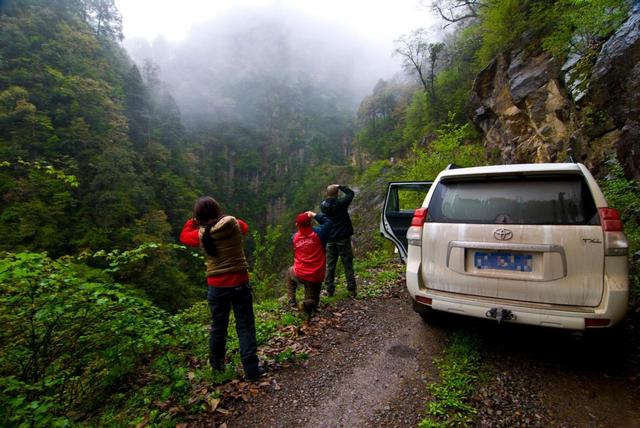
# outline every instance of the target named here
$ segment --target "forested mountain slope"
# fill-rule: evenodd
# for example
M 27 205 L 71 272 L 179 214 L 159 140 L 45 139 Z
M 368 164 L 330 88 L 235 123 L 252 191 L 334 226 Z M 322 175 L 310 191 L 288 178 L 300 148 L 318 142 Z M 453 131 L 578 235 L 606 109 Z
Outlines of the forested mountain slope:
M 327 87 L 301 71 L 283 72 L 277 61 L 294 54 L 284 44 L 286 36 L 273 30 L 276 41 L 255 32 L 256 46 L 243 42 L 242 28 L 229 37 L 242 48 L 252 46 L 253 54 L 234 62 L 215 53 L 200 59 L 215 58 L 221 61 L 194 69 L 191 92 L 204 97 L 191 99 L 186 130 L 180 111 L 157 65 L 147 60 L 137 67 L 120 45 L 120 16 L 111 1 L 67 0 L 12 2 L 2 2 L 0 58 L 0 190 L 0 231 L 4 235 L 0 250 L 46 251 L 51 256 L 130 250 L 142 245 L 174 242 L 198 195 L 213 194 L 228 212 L 250 221 L 252 232 L 263 232 L 267 225 L 284 224 L 289 234 L 293 214 L 311 208 L 320 201 L 320 191 L 332 176 L 349 174 L 348 161 L 353 130 L 350 104 L 336 87 Z M 161 246 L 139 251 L 153 253 L 144 269 L 132 268 L 120 270 L 117 278 L 133 284 L 164 308 L 175 310 L 195 302 L 200 276 L 195 259 L 187 253 Z M 109 262 L 102 256 L 88 261 L 94 266 L 105 267 Z M 286 265 L 286 259 L 266 262 L 274 270 Z M 276 244 L 282 254 L 287 244 L 284 239 Z M 274 49 L 280 52 L 276 58 L 266 54 Z M 235 69 L 225 69 L 221 64 L 235 64 Z M 213 76 L 203 71 L 214 69 Z
M 142 240 L 142 236 L 165 240 L 189 212 L 188 205 L 196 192 L 187 182 L 193 181 L 180 146 L 184 137 L 179 117 L 173 116 L 154 86 L 145 84 L 138 69 L 117 44 L 120 37 L 117 10 L 100 10 L 102 2 L 66 1 L 3 2 L 0 83 L 2 160 L 9 163 L 2 168 L 2 212 L 0 228 L 4 237 L 2 249 L 46 250 L 54 256 L 75 252 L 81 249 L 124 248 Z M 77 178 L 77 186 L 67 187 L 44 170 L 32 167 L 35 161 Z
M 127 43 L 134 59 L 141 65 L 152 61 L 158 65 L 158 73 L 176 99 L 191 137 L 188 148 L 196 163 L 198 174 L 208 191 L 216 194 L 235 212 L 256 222 L 260 227 L 281 222 L 283 215 L 288 215 L 290 227 L 292 215 L 319 203 L 317 191 L 327 185 L 333 172 L 332 165 L 347 166 L 352 153 L 354 110 L 364 82 L 369 81 L 365 54 L 358 52 L 356 36 L 295 12 L 259 7 L 245 7 L 199 24 L 180 42 L 132 40 Z

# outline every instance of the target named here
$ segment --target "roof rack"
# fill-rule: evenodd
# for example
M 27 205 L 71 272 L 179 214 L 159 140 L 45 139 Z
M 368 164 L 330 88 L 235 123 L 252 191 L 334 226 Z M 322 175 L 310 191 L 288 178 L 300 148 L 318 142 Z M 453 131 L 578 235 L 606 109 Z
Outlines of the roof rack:
M 570 146 L 568 149 L 567 147 L 567 163 L 576 163 L 575 159 L 573 157 L 573 150 Z
M 460 168 L 461 167 L 453 163 L 450 163 L 445 169 L 445 170 L 456 169 Z

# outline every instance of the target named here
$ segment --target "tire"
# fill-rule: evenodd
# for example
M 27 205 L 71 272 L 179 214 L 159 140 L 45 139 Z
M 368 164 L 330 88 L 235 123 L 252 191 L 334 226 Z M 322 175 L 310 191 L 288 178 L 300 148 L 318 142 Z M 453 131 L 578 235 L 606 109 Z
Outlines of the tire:
M 422 319 L 423 322 L 429 324 L 432 320 L 432 316 L 433 316 L 432 312 L 433 312 L 432 310 L 428 310 L 428 311 L 421 313 L 419 313 L 419 315 Z
M 431 320 L 433 313 L 433 312 L 432 308 L 426 305 L 420 303 L 415 300 L 412 299 L 413 310 L 420 316 L 425 323 L 429 323 Z

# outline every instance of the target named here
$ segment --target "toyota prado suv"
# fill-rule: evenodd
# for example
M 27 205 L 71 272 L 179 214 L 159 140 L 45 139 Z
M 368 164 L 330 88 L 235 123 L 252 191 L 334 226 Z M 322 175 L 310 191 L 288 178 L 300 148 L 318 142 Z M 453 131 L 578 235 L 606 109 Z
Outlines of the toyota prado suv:
M 466 168 L 449 168 L 441 172 L 433 182 L 398 182 L 389 184 L 381 219 L 381 233 L 395 244 L 401 257 L 406 261 L 406 282 L 416 312 L 425 318 L 433 310 L 507 322 L 572 329 L 611 327 L 622 319 L 627 309 L 628 289 L 627 243 L 618 212 L 609 207 L 596 182 L 583 164 L 531 164 Z

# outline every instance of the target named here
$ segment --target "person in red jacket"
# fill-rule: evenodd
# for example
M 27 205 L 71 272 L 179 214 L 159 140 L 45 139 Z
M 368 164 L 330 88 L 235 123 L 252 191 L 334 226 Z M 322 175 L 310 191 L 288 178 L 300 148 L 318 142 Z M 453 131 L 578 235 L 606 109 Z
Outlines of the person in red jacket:
M 293 235 L 292 240 L 294 252 L 294 263 L 288 272 L 288 290 L 289 304 L 295 308 L 296 302 L 295 292 L 298 284 L 303 284 L 305 292 L 305 297 L 299 308 L 310 316 L 318 307 L 322 283 L 324 279 L 326 267 L 325 250 L 326 245 L 332 225 L 331 220 L 324 214 L 309 211 L 297 215 L 296 220 L 297 232 Z M 312 228 L 310 221 L 314 218 L 321 226 Z
M 187 220 L 180 235 L 180 240 L 183 244 L 194 247 L 200 246 L 205 250 L 208 291 L 207 297 L 212 318 L 209 340 L 209 359 L 213 371 L 221 371 L 224 367 L 228 326 L 230 311 L 233 308 L 240 347 L 240 354 L 246 379 L 256 380 L 264 371 L 259 365 L 251 288 L 249 282 L 248 266 L 243 247 L 243 236 L 248 232 L 248 225 L 243 221 L 232 216 L 224 215 L 218 202 L 212 197 L 201 197 L 196 201 L 194 209 L 194 218 Z

